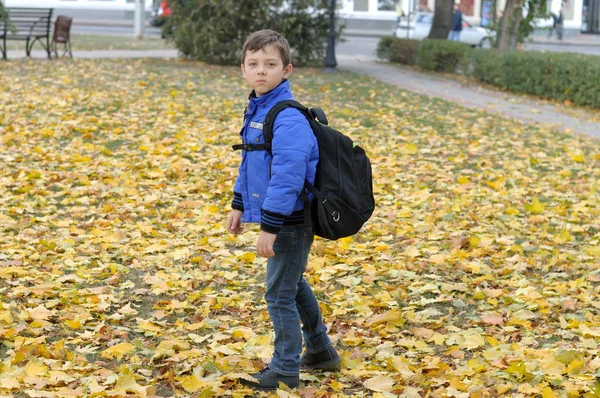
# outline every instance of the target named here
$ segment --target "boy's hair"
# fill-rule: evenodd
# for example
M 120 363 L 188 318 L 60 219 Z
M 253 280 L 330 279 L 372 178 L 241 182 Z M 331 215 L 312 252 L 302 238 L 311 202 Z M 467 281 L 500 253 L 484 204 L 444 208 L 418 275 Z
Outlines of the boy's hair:
M 248 51 L 253 52 L 261 50 L 270 45 L 274 46 L 279 51 L 284 67 L 291 64 L 291 52 L 287 39 L 277 32 L 270 29 L 262 29 L 264 30 L 257 31 L 253 33 L 247 38 L 242 50 L 242 64 L 245 64 L 246 55 Z

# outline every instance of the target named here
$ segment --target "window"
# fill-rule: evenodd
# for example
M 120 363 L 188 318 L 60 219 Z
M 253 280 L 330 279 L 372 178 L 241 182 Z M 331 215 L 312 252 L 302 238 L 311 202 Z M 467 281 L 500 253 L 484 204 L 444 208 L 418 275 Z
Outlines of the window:
M 369 7 L 368 5 L 369 1 L 370 0 L 354 0 L 354 11 L 368 11 Z
M 395 1 L 393 0 L 378 0 L 378 11 L 395 11 L 395 4 L 394 6 Z

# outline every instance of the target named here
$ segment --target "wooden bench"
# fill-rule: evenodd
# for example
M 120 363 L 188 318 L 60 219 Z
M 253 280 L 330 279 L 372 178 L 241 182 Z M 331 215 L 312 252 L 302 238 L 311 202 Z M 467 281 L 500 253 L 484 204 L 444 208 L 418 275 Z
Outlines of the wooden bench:
M 49 8 L 6 8 L 10 22 L 0 22 L 0 38 L 2 42 L 0 49 L 2 53 L 3 59 L 7 59 L 7 53 L 6 40 L 21 40 L 26 41 L 26 55 L 30 56 L 33 45 L 38 42 L 43 46 L 47 53 L 49 58 L 51 58 L 51 48 L 50 44 L 51 22 L 53 9 Z

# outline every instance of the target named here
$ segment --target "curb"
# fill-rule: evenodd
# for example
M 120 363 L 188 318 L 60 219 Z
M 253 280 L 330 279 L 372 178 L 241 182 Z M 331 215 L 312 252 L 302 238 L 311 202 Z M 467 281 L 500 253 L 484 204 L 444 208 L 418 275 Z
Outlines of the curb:
M 554 41 L 539 41 L 533 40 L 525 43 L 523 44 L 549 45 L 554 46 L 579 46 L 596 47 L 600 47 L 600 40 L 594 41 L 596 42 L 584 41 L 563 40 L 559 41 L 558 40 Z

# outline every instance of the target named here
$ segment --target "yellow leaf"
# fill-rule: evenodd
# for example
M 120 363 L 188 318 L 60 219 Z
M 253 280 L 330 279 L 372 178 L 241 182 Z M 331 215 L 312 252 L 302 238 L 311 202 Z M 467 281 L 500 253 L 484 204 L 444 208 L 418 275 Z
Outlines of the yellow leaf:
M 357 358 L 351 359 L 349 355 L 342 357 L 342 366 L 347 369 L 357 369 L 361 368 L 364 362 L 361 358 Z
M 585 248 L 586 253 L 591 256 L 598 257 L 600 257 L 600 246 L 589 246 Z
M 402 318 L 402 314 L 397 309 L 393 309 L 381 314 L 377 314 L 370 318 L 366 322 L 367 326 L 375 326 L 384 323 L 388 323 L 392 324 L 396 326 L 402 326 L 406 321 Z
M 572 155 L 572 160 L 577 163 L 583 163 L 585 162 L 584 157 L 582 154 L 577 154 L 579 155 Z
M 32 360 L 27 363 L 27 364 L 24 369 L 24 373 L 29 376 L 40 376 L 46 373 L 46 372 L 48 368 L 37 360 Z
M 462 184 L 466 184 L 469 183 L 469 179 L 467 177 L 463 176 L 462 176 L 458 178 L 457 182 L 462 185 Z
M 538 199 L 537 197 L 534 197 L 532 202 L 534 203 L 530 204 L 525 204 L 525 208 L 531 213 L 534 214 L 542 214 L 544 210 L 545 206 L 545 204 L 541 203 Z
M 519 215 L 519 211 L 511 207 L 510 207 L 504 211 L 506 212 L 504 213 L 511 215 Z
M 420 253 L 419 249 L 414 246 L 410 246 L 405 250 L 404 254 L 410 257 L 415 258 L 421 256 L 421 251 Z
M 101 352 L 101 355 L 106 358 L 110 358 L 115 357 L 120 360 L 123 356 L 127 354 L 135 351 L 135 346 L 129 343 L 123 342 L 107 349 Z
M 147 396 L 147 387 L 141 386 L 136 382 L 134 374 L 129 369 L 125 369 L 122 375 L 120 375 L 117 381 L 115 386 L 115 390 L 119 392 L 130 392 L 135 393 L 143 398 Z
M 80 320 L 78 319 L 74 319 L 72 320 L 67 320 L 64 322 L 67 327 L 74 330 L 81 329 L 82 325 Z
M 159 332 L 163 330 L 162 328 L 150 321 L 141 321 L 138 326 L 140 329 L 151 332 Z
M 251 336 L 251 330 L 247 329 L 238 329 L 232 332 L 232 338 L 237 340 L 241 339 L 248 340 Z
M 9 311 L 0 311 L 0 322 L 2 322 L 6 324 L 10 324 L 13 322 L 13 318 L 11 312 Z
M 416 154 L 418 153 L 418 149 L 416 145 L 411 143 L 407 143 L 404 145 L 406 153 L 411 154 Z
M 547 355 L 540 360 L 541 367 L 545 374 L 552 377 L 561 377 L 565 370 L 566 366 L 561 362 L 556 359 L 555 355 Z
M 393 389 L 394 381 L 391 377 L 383 375 L 379 375 L 375 377 L 368 380 L 364 382 L 364 387 L 370 390 L 380 392 L 391 392 Z
M 215 205 L 211 205 L 206 208 L 206 209 L 209 213 L 214 214 L 218 213 L 219 211 L 219 207 Z
M 34 320 L 46 320 L 52 316 L 53 312 L 47 309 L 41 305 L 39 305 L 39 306 L 29 311 L 29 316 Z
M 21 387 L 19 380 L 15 377 L 11 376 L 8 376 L 4 377 L 0 376 L 0 387 L 4 389 L 16 389 Z
M 336 392 L 341 392 L 345 386 L 343 383 L 335 381 L 336 380 L 331 380 L 330 385 L 332 389 Z
M 569 376 L 574 376 L 580 373 L 584 366 L 584 362 L 581 358 L 576 358 L 572 361 L 571 361 L 567 367 L 567 372 Z
M 249 252 L 239 256 L 238 258 L 242 261 L 248 264 L 250 264 L 254 263 L 256 257 L 256 253 L 254 252 Z
M 510 384 L 501 384 L 496 386 L 496 390 L 499 395 L 503 394 L 513 388 L 514 387 Z
M 193 374 L 183 378 L 182 383 L 182 387 L 187 391 L 191 393 L 196 391 L 208 385 L 207 383 L 200 380 L 194 375 Z

